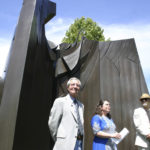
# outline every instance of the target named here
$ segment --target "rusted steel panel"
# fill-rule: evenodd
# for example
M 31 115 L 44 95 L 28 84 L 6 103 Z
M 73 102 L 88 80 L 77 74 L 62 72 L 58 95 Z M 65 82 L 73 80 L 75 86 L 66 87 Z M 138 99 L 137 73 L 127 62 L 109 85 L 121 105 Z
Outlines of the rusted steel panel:
M 48 150 L 52 149 L 52 145 L 53 141 L 51 140 L 47 123 L 50 109 L 51 108 L 53 96 L 52 91 L 54 71 L 52 62 L 48 52 L 50 49 L 48 46 L 47 41 L 45 35 L 45 31 L 44 27 L 45 23 L 55 16 L 56 10 L 56 4 L 51 2 L 47 0 L 24 0 L 23 5 L 18 23 L 16 29 L 11 48 L 10 56 L 7 68 L 6 78 L 4 83 L 3 94 L 0 107 L 0 150 L 44 150 Z
M 101 94 L 100 94 L 102 98 L 107 98 L 111 100 L 112 108 L 112 115 L 116 124 L 118 128 L 120 131 L 123 127 L 127 127 L 130 131 L 130 135 L 123 141 L 119 144 L 119 148 L 120 150 L 124 150 L 128 149 L 131 150 L 136 149 L 134 145 L 135 135 L 135 131 L 133 122 L 132 118 L 133 114 L 133 110 L 138 106 L 139 106 L 139 102 L 138 100 L 142 92 L 148 92 L 143 75 L 138 55 L 135 44 L 134 39 L 128 39 L 130 40 L 125 40 L 108 42 L 109 46 L 107 50 L 105 50 L 105 56 L 101 57 L 100 64 L 100 81 L 101 85 L 100 88 Z M 101 53 L 104 50 L 100 50 L 100 55 Z

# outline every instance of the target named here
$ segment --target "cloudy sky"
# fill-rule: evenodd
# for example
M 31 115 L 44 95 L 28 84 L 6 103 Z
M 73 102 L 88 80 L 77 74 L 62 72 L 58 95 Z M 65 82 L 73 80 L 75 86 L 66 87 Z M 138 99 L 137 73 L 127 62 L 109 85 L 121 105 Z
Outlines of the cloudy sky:
M 149 8 L 150 4 L 150 0 L 92 0 L 94 1 L 88 0 L 52 0 L 57 4 L 56 15 L 46 26 L 46 35 L 49 40 L 53 41 L 57 44 L 61 43 L 62 38 L 64 37 L 65 33 L 69 26 L 73 23 L 76 18 L 81 18 L 83 15 L 86 19 L 88 17 L 99 24 L 104 31 L 105 38 L 111 37 L 111 40 L 116 40 L 134 38 L 135 40 L 142 67 L 146 82 L 150 92 L 150 67 L 149 63 L 150 51 L 150 10 Z M 10 47 L 10 45 L 19 16 L 20 11 L 22 6 L 23 0 L 9 0 L 5 1 L 2 1 L 0 7 L 0 21 L 1 19 L 0 28 L 0 76 L 2 76 L 7 57 L 8 52 Z

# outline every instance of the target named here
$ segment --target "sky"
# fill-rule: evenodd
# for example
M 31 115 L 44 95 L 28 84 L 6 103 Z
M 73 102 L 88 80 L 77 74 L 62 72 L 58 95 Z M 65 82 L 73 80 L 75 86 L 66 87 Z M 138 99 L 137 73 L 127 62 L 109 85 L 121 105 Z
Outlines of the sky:
M 104 35 L 107 40 L 110 36 L 111 40 L 117 40 L 134 38 L 139 56 L 141 64 L 145 78 L 149 91 L 150 91 L 150 67 L 149 63 L 150 51 L 150 10 L 149 8 L 150 4 L 150 0 L 92 0 L 94 1 L 88 0 L 53 0 L 56 4 L 56 16 L 47 23 L 45 27 L 46 29 L 46 33 L 47 39 L 52 41 L 57 44 L 60 44 L 62 39 L 65 35 L 66 31 L 76 18 L 81 18 L 82 16 L 90 18 L 100 26 L 104 31 Z M 5 1 L 2 1 L 0 7 L 0 22 L 1 20 L 0 27 L 0 76 L 3 76 L 5 74 L 3 72 L 6 64 L 7 58 L 8 53 L 10 48 L 11 42 L 19 16 L 22 6 L 23 0 L 9 0 Z

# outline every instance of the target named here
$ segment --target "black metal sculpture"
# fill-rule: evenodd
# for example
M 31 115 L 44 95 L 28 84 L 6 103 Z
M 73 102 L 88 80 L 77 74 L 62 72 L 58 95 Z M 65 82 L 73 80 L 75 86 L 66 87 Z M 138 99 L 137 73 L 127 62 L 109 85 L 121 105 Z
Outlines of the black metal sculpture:
M 85 107 L 85 150 L 92 149 L 92 139 L 93 137 L 90 125 L 90 121 L 95 109 L 95 107 L 99 99 L 110 99 L 112 106 L 112 114 L 119 131 L 125 126 L 130 130 L 130 134 L 119 146 L 119 150 L 135 150 L 134 143 L 135 130 L 132 119 L 133 109 L 139 105 L 137 100 L 140 96 L 142 92 L 148 92 L 144 78 L 135 44 L 134 39 L 130 39 L 117 41 L 110 41 L 104 42 L 92 41 L 85 39 L 84 37 L 80 43 L 68 44 L 62 43 L 59 50 L 53 47 L 51 42 L 46 39 L 44 25 L 48 21 L 55 15 L 56 7 L 55 3 L 50 2 L 47 0 L 24 0 L 23 6 L 18 24 L 16 30 L 13 41 L 3 91 L 0 107 L 0 149 L 5 150 L 51 150 L 53 146 L 53 142 L 48 129 L 48 118 L 51 107 L 55 98 L 62 94 L 66 94 L 66 83 L 68 79 L 73 76 L 80 78 L 82 85 L 82 89 L 80 95 L 80 100 L 84 103 Z
M 48 150 L 52 149 L 52 141 L 50 138 L 49 130 L 47 124 L 50 109 L 53 98 L 52 88 L 54 70 L 53 67 L 53 63 L 50 59 L 48 51 L 48 44 L 45 35 L 45 31 L 44 26 L 49 20 L 55 16 L 56 10 L 56 4 L 47 0 L 24 0 L 23 5 L 18 23 L 16 29 L 11 48 L 10 56 L 8 65 L 0 108 L 0 150 Z

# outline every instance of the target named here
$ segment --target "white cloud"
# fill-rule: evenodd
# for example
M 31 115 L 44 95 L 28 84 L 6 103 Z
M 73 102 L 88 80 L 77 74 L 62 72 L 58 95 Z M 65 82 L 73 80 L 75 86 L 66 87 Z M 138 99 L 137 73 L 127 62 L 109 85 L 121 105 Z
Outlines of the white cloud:
M 59 18 L 59 19 L 52 21 L 54 22 L 50 21 L 46 26 L 46 36 L 48 40 L 52 41 L 56 44 L 58 44 L 56 45 L 60 44 L 64 36 L 65 36 L 66 30 L 68 30 L 69 27 L 73 21 L 72 19 L 63 19 Z
M 10 45 L 11 41 L 9 40 L 0 38 L 0 76 L 2 76 L 4 71 L 7 58 L 8 53 L 10 48 Z

